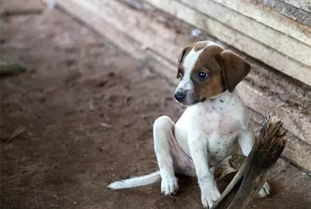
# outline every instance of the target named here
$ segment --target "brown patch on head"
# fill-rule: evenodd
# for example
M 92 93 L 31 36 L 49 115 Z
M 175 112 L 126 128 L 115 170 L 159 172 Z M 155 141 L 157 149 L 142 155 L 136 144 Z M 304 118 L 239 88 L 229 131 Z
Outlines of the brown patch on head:
M 199 42 L 194 44 L 194 49 L 193 47 L 194 51 L 199 51 L 207 46 L 207 44 L 203 42 Z
M 193 72 L 199 71 L 203 69 L 207 70 L 210 73 L 216 73 L 221 71 L 221 66 L 219 63 L 219 58 L 218 60 L 219 55 L 223 50 L 224 49 L 216 45 L 212 45 L 207 47 L 201 52 L 201 53 L 197 60 L 193 69 Z
M 247 63 L 239 56 L 229 50 L 225 50 L 221 47 L 217 45 L 209 45 L 209 46 L 205 43 L 198 43 L 193 45 L 193 49 L 203 50 L 197 60 L 192 70 L 191 78 L 193 82 L 194 86 L 194 91 L 196 100 L 201 101 L 204 99 L 212 97 L 217 95 L 221 93 L 226 89 L 230 92 L 232 92 L 237 84 L 248 74 L 250 67 L 251 66 Z M 208 74 L 208 78 L 205 80 L 200 80 L 197 76 L 199 72 L 203 72 Z
M 192 80 L 194 84 L 194 91 L 200 101 L 204 98 L 209 98 L 221 93 L 224 89 L 224 83 L 222 77 L 222 66 L 219 62 L 219 55 L 224 49 L 219 46 L 215 45 L 211 45 L 206 47 L 202 52 L 198 58 L 197 62 L 192 70 Z M 199 72 L 203 72 L 208 74 L 208 79 L 204 81 L 200 81 L 195 77 Z
M 220 94 L 222 92 L 223 92 L 222 78 L 221 75 L 217 74 L 210 77 L 209 80 L 205 86 L 201 88 L 199 88 L 199 91 L 200 99 L 213 97 L 214 96 Z

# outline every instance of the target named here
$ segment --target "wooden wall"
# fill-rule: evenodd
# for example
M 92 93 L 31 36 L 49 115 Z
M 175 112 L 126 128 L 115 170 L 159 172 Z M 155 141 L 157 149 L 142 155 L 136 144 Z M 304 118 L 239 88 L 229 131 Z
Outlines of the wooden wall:
M 288 145 L 283 156 L 301 168 L 311 171 L 311 123 L 310 118 L 311 92 L 310 57 L 310 27 L 297 23 L 278 13 L 268 12 L 266 5 L 256 5 L 247 0 L 226 1 L 222 0 L 195 0 L 191 1 L 181 0 L 143 0 L 129 6 L 122 3 L 127 1 L 95 0 L 59 0 L 58 5 L 63 9 L 84 22 L 135 58 L 147 61 L 165 78 L 174 85 L 178 82 L 175 77 L 176 71 L 177 58 L 184 46 L 195 40 L 190 35 L 192 29 L 200 28 L 207 35 L 202 38 L 214 39 L 209 34 L 215 37 L 228 48 L 241 50 L 240 54 L 252 65 L 252 71 L 245 81 L 238 85 L 239 92 L 246 105 L 250 108 L 252 121 L 257 125 L 261 123 L 268 109 L 276 109 L 284 113 L 284 125 L 288 133 Z M 169 21 L 172 16 L 166 16 L 166 13 L 159 13 L 156 7 L 192 25 L 182 23 L 170 24 Z M 290 78 L 282 73 L 285 73 L 295 78 Z M 240 2 L 239 6 L 231 2 Z
M 256 1 L 240 0 L 233 1 L 221 0 L 167 0 L 163 1 L 155 0 L 144 0 L 162 10 L 167 12 L 207 32 L 222 41 L 275 68 L 284 73 L 311 86 L 311 27 L 301 24 L 274 11 L 269 7 L 259 1 L 255 4 Z

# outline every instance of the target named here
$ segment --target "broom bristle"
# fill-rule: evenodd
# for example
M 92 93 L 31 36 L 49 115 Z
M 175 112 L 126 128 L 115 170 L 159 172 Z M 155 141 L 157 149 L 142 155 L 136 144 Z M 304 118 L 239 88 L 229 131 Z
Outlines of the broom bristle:
M 229 206 L 228 209 L 245 209 L 261 188 L 264 183 L 265 177 L 268 170 L 275 164 L 277 160 L 280 156 L 284 149 L 286 144 L 285 136 L 286 132 L 282 130 L 282 124 L 281 119 L 276 116 L 269 115 L 263 125 L 257 138 L 256 137 L 256 142 L 250 154 L 243 163 L 238 172 L 234 177 L 223 193 L 218 201 L 214 205 L 211 209 L 215 209 L 218 205 L 233 189 L 241 179 L 243 179 L 242 183 L 237 194 L 234 199 Z
M 279 158 L 285 147 L 286 142 L 284 138 L 286 132 L 281 130 L 283 124 L 280 119 L 276 116 L 269 115 L 263 126 L 257 139 L 256 143 L 247 159 L 248 166 L 245 172 L 242 183 L 237 194 L 234 199 L 229 206 L 228 209 L 245 209 L 263 186 L 267 172 L 276 162 L 278 158 Z
M 285 147 L 286 141 L 284 137 L 286 133 L 286 131 L 281 131 L 283 124 L 280 119 L 276 116 L 269 115 L 262 128 L 258 137 L 257 138 L 255 147 L 256 146 L 257 150 L 264 151 L 268 152 L 272 154 L 278 149 L 276 148 Z

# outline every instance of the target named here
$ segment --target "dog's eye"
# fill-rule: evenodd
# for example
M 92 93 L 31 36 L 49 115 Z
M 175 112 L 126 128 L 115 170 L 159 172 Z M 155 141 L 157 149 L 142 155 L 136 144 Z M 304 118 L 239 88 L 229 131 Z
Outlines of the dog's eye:
M 198 79 L 201 80 L 206 80 L 208 78 L 208 74 L 204 72 L 198 72 L 197 75 Z

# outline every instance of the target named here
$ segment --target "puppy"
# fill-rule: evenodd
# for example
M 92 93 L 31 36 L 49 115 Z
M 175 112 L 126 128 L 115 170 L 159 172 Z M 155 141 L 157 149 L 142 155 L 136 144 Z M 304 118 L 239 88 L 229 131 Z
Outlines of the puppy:
M 178 189 L 178 183 L 175 174 L 176 173 L 197 177 L 201 193 L 201 199 L 202 203 L 205 208 L 212 207 L 220 196 L 220 194 L 211 168 L 215 167 L 227 157 L 240 151 L 246 156 L 250 153 L 254 143 L 254 137 L 252 132 L 249 127 L 248 120 L 245 107 L 237 94 L 234 90 L 237 84 L 249 73 L 250 65 L 244 61 L 241 57 L 229 50 L 226 50 L 216 43 L 209 41 L 202 41 L 190 45 L 184 48 L 179 59 L 177 77 L 181 80 L 175 91 L 175 97 L 178 102 L 187 107 L 183 114 L 175 124 L 168 116 L 162 116 L 155 120 L 153 130 L 154 148 L 159 168 L 159 171 L 147 175 L 111 183 L 107 188 L 116 189 L 120 189 L 129 188 L 151 184 L 161 179 L 161 192 L 167 195 L 175 193 Z M 263 189 L 259 192 L 259 196 L 264 197 L 269 194 L 270 188 L 266 182 Z

